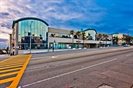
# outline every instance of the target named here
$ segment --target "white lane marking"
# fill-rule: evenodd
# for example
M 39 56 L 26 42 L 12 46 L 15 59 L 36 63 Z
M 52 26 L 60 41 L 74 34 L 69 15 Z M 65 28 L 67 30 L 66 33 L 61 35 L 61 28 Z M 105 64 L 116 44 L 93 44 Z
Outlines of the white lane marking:
M 97 88 L 115 88 L 107 85 L 103 85 Z
M 34 57 L 31 59 L 36 59 L 36 60 L 44 58 L 48 58 L 46 59 L 51 58 L 55 58 L 59 55 L 55 56 L 46 56 L 38 57 Z
M 130 55 L 125 55 L 128 57 Z
M 45 58 L 49 58 L 53 57 L 53 56 L 42 56 L 38 57 L 32 57 L 32 59 L 40 59 Z M 57 55 L 53 55 L 55 56 L 54 57 L 59 56 Z
M 22 86 L 23 88 L 26 87 L 37 84 L 43 82 L 48 81 L 52 79 L 58 78 L 64 76 L 74 73 L 84 70 L 94 67 L 100 65 L 111 62 L 117 60 L 117 58 L 114 58 L 114 59 L 106 61 L 96 64 L 89 66 L 79 69 L 65 73 L 55 76 L 41 80 L 28 84 Z
M 128 54 L 125 56 L 129 57 L 127 56 L 132 56 L 132 54 Z
M 12 58 L 7 58 L 4 60 L 0 61 L 0 63 L 7 61 Z
M 51 58 L 57 58 L 57 56 L 51 56 Z
M 20 85 L 18 88 L 22 88 Z
M 30 59 L 38 59 L 45 58 L 45 56 L 41 57 L 34 57 Z M 48 57 L 50 57 L 49 55 Z

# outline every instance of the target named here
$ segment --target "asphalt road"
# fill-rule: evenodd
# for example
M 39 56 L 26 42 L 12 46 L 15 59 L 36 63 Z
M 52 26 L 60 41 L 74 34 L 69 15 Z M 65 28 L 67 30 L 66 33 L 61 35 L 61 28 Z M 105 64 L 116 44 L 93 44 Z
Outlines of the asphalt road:
M 25 72 L 23 77 L 19 85 L 20 87 L 25 88 L 100 88 L 99 86 L 105 85 L 112 86 L 107 88 L 133 88 L 131 87 L 133 84 L 133 49 L 126 49 L 126 50 L 115 52 L 111 52 L 103 54 L 99 54 L 91 56 L 81 57 L 75 59 L 71 59 L 59 61 L 52 62 L 46 63 L 40 63 L 32 64 L 32 61 L 29 65 L 26 71 Z M 43 57 L 43 54 L 36 54 L 38 55 L 33 55 L 34 60 L 40 57 Z M 79 53 L 70 52 L 74 55 L 78 54 Z M 82 52 L 84 51 L 79 51 Z
M 115 49 L 124 48 L 122 47 L 107 47 L 105 48 L 96 48 L 82 49 L 78 49 L 72 50 L 74 49 L 70 50 L 61 51 L 49 52 L 45 52 L 41 54 L 37 53 L 39 54 L 33 54 L 32 56 L 33 58 L 31 59 L 40 59 L 38 58 L 43 57 L 44 59 L 44 56 L 51 56 L 55 55 L 68 54 L 75 53 L 84 52 L 88 52 L 97 51 L 101 50 L 99 51 L 104 50 Z M 41 58 L 41 59 L 42 59 L 43 58 Z

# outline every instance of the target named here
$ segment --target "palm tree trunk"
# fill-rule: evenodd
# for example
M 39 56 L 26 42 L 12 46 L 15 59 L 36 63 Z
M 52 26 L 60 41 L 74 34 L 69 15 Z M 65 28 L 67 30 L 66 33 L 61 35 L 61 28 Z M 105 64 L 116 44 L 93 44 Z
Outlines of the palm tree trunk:
M 72 44 L 71 48 L 73 48 L 74 44 L 74 38 L 72 36 Z
M 83 38 L 83 48 L 85 48 L 85 42 Z

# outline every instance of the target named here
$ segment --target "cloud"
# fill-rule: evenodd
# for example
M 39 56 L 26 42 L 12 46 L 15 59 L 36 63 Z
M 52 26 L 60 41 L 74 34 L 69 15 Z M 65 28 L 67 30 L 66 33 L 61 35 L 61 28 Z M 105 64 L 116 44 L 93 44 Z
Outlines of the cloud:
M 12 30 L 5 27 L 1 27 L 0 25 L 0 33 L 11 34 Z
M 0 43 L 2 43 L 3 42 L 4 43 L 8 41 L 5 39 L 0 39 Z
M 20 18 L 29 16 L 36 17 L 40 18 L 46 21 L 49 25 L 53 27 L 66 28 L 80 29 L 83 28 L 92 27 L 99 31 L 99 32 L 103 32 L 112 33 L 120 30 L 122 31 L 131 30 L 132 33 L 133 31 L 127 26 L 129 25 L 133 25 L 133 2 L 132 0 L 128 0 L 128 2 L 125 2 L 125 0 L 44 0 L 16 0 L 0 0 L 0 23 L 1 27 L 4 27 L 8 29 L 11 29 L 12 21 Z
M 0 34 L 0 39 L 7 40 L 5 41 L 9 40 L 9 34 L 1 33 Z

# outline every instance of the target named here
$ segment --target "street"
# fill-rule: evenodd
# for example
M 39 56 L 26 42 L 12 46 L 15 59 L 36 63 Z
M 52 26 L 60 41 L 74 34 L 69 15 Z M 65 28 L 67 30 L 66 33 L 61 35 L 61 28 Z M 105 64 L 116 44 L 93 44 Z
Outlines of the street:
M 40 56 L 41 58 L 38 60 L 35 60 L 39 58 L 39 53 L 36 57 L 36 55 L 33 55 L 33 57 L 23 76 L 23 77 L 20 82 L 19 87 L 26 88 L 100 88 L 100 86 L 105 85 L 112 86 L 107 88 L 132 88 L 133 82 L 133 58 L 132 60 L 133 54 L 133 48 L 128 48 L 130 49 L 127 49 L 119 51 L 119 50 L 116 52 L 108 50 L 110 52 L 86 56 L 72 59 L 65 60 L 61 60 L 48 62 L 47 61 L 43 63 L 42 58 L 44 61 L 43 56 L 45 59 L 45 54 L 44 57 L 42 53 Z M 79 53 L 73 53 L 74 57 L 75 56 Z M 34 61 L 36 61 L 36 63 L 33 64 Z M 39 61 L 41 59 L 42 62 Z

